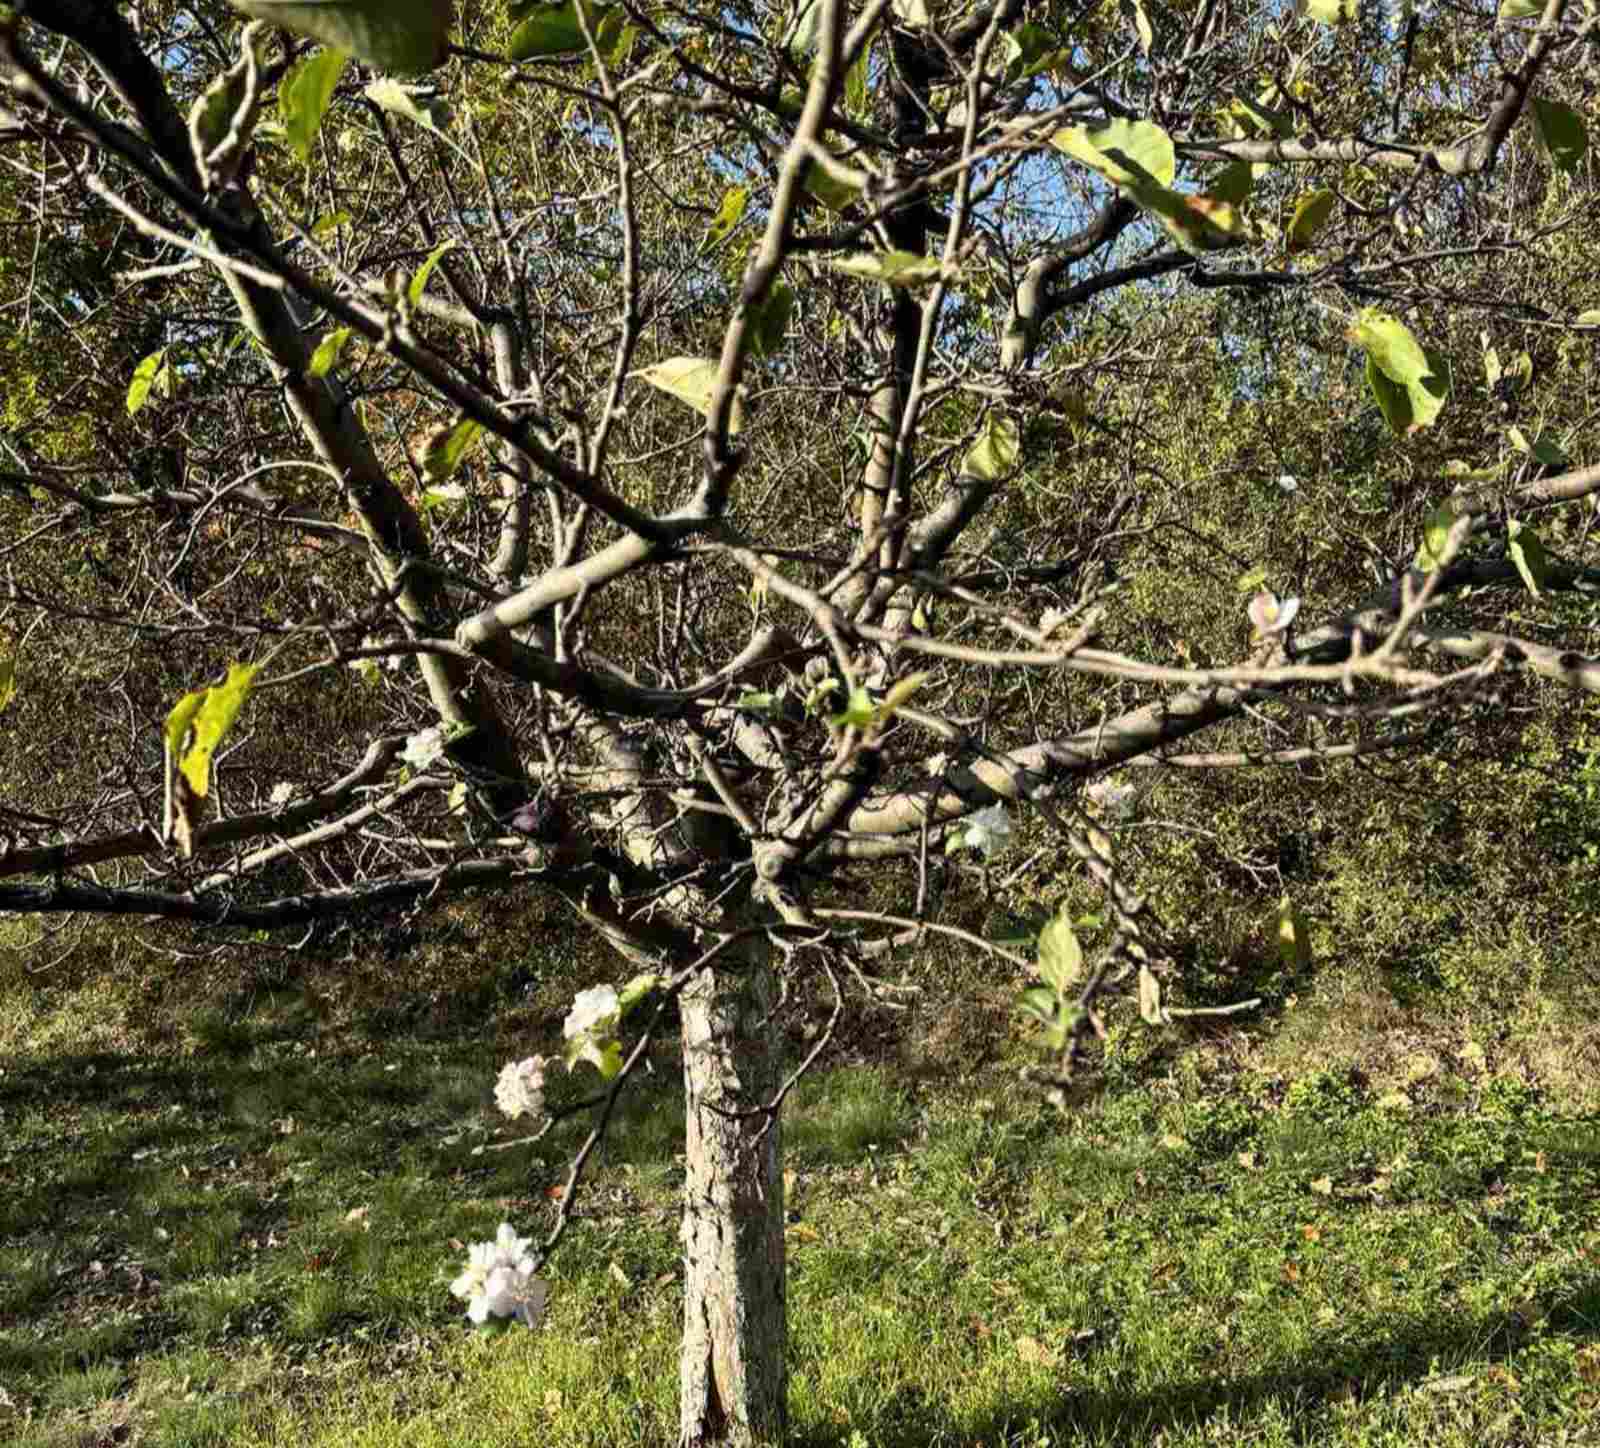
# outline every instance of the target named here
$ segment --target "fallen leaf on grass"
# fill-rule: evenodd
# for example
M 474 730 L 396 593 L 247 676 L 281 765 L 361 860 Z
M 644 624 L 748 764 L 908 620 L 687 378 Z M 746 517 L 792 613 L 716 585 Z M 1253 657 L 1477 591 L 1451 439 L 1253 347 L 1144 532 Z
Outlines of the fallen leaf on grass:
M 1032 1365 L 1053 1368 L 1058 1364 L 1058 1355 L 1033 1337 L 1025 1336 L 1016 1340 L 1015 1347 L 1018 1355 L 1023 1361 Z
M 1324 1176 L 1313 1181 L 1309 1184 L 1312 1191 L 1325 1196 L 1331 1196 L 1333 1189 L 1333 1183 L 1330 1176 Z

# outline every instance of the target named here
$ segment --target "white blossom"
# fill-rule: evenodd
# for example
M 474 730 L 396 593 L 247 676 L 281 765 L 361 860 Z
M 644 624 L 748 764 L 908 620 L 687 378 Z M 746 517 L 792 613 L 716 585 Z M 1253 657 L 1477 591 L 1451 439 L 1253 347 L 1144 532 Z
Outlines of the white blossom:
M 613 986 L 601 985 L 578 993 L 564 1025 L 564 1037 L 569 1040 L 588 1033 L 618 1016 L 620 1008 L 617 992 Z
M 1284 493 L 1291 494 L 1297 491 L 1299 485 L 1297 480 L 1292 474 L 1284 473 L 1278 477 L 1277 485 Z
M 1004 849 L 1012 832 L 1012 825 L 1002 805 L 994 804 L 973 814 L 968 820 L 963 842 L 981 853 L 987 859 Z
M 1291 596 L 1281 601 L 1272 592 L 1263 590 L 1254 595 L 1248 607 L 1248 616 L 1258 636 L 1263 637 L 1286 630 L 1296 617 L 1300 607 L 1300 598 Z
M 519 1062 L 508 1063 L 501 1071 L 495 1089 L 495 1099 L 500 1110 L 512 1120 L 525 1115 L 536 1117 L 543 1115 L 546 1061 L 543 1056 L 533 1056 Z
M 434 726 L 409 737 L 400 757 L 409 767 L 420 770 L 426 768 L 441 756 L 444 746 L 444 731 L 442 726 Z
M 275 785 L 271 791 L 269 797 L 270 802 L 275 805 L 284 805 L 293 797 L 295 790 L 293 783 L 288 781 L 282 781 Z
M 491 1317 L 516 1317 L 532 1328 L 542 1316 L 549 1285 L 533 1275 L 529 1240 L 518 1236 L 510 1223 L 502 1223 L 494 1241 L 472 1244 L 465 1269 L 450 1286 L 452 1294 L 466 1301 L 469 1319 L 479 1325 Z

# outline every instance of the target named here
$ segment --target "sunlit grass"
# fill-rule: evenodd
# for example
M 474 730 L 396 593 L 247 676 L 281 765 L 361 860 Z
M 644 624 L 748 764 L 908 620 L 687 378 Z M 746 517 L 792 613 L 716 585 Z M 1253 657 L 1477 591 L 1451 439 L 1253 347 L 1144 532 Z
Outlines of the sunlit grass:
M 1016 1084 L 1014 1067 L 911 1076 L 895 1061 L 827 1070 L 800 1083 L 785 1118 L 791 1437 L 810 1448 L 1147 1443 L 1543 1445 L 1600 1441 L 1600 1127 L 1587 1110 L 1583 1032 L 1559 1050 L 1540 1002 L 1492 1022 L 1464 1007 L 1428 1020 L 1358 975 L 1329 976 L 1248 1033 L 1151 1036 L 1115 1022 L 1103 1090 L 1065 1121 Z M 682 1096 L 670 1058 L 625 1102 L 559 1255 L 547 1325 L 488 1339 L 471 1333 L 447 1287 L 467 1243 L 509 1220 L 536 1234 L 549 1225 L 579 1123 L 530 1148 L 487 1150 L 517 1135 L 489 1107 L 495 1060 L 474 1023 L 373 1040 L 263 996 L 158 1048 L 128 1037 L 114 1054 L 100 1044 L 118 1023 L 45 1023 L 52 1049 L 13 1056 L 1 1081 L 8 1132 L 0 1147 L 8 1188 L 0 1206 L 0 1440 L 42 1448 L 92 1441 L 236 1445 L 666 1445 L 676 1440 Z M 522 1016 L 512 1049 L 536 1048 L 539 1025 Z M 1026 1048 L 1010 1036 L 992 1048 L 1003 1060 Z

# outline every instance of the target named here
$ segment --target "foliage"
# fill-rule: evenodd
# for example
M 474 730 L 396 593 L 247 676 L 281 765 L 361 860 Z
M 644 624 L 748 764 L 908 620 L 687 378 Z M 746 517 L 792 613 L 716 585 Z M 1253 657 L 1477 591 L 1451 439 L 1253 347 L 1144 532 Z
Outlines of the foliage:
M 1114 1060 L 1122 997 L 1165 1037 L 1246 1004 L 1273 1009 L 1359 931 L 1392 945 L 1395 990 L 1487 991 L 1497 944 L 1457 896 L 1485 879 L 1533 933 L 1540 852 L 1492 864 L 1492 844 L 1549 815 L 1563 870 L 1590 832 L 1567 691 L 1600 692 L 1588 647 L 1594 377 L 1592 18 L 1580 5 L 1219 7 L 739 7 L 168 0 L 122 9 L 73 2 L 6 14 L 3 216 L 22 244 L 0 254 L 0 296 L 22 340 L 7 341 L 0 521 L 9 540 L 2 659 L 11 760 L 0 909 L 185 919 L 220 938 L 427 909 L 485 889 L 559 899 L 628 961 L 635 986 L 586 991 L 566 1046 L 596 1094 L 552 1107 L 596 1121 L 547 1236 L 511 1266 L 532 1278 L 571 1224 L 595 1146 L 673 1021 L 715 1061 L 686 1100 L 690 1219 L 759 1152 L 762 1246 L 721 1280 L 782 1259 L 781 1169 L 770 1121 L 796 1083 L 778 1069 L 782 1005 L 821 990 L 836 1007 L 796 1070 L 815 1063 L 854 1013 L 896 998 L 895 952 L 938 936 L 987 953 L 1034 1022 L 1032 1081 L 1062 1106 Z M 959 912 L 996 889 L 1032 911 L 1023 947 L 986 940 Z M 732 1390 L 740 1412 L 782 1426 L 781 1370 Z M 691 1245 L 690 1295 L 720 1289 Z M 1367 847 L 1393 865 L 1388 882 L 1356 860 Z M 746 1355 L 769 1364 L 782 1322 Z

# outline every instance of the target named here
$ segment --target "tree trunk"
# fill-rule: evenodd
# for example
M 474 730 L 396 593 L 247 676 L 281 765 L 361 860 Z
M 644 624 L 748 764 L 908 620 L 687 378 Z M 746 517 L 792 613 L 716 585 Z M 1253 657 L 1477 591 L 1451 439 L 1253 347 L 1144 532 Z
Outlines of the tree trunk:
M 735 968 L 708 969 L 681 994 L 687 1124 L 685 1209 L 682 1230 L 685 1261 L 685 1317 L 681 1359 L 681 1442 L 684 1448 L 706 1445 L 775 1445 L 783 1442 L 786 1410 L 786 1336 L 784 1226 L 779 1122 L 760 1113 L 781 1082 L 781 1042 L 775 1021 L 776 984 L 769 943 L 758 937 Z

